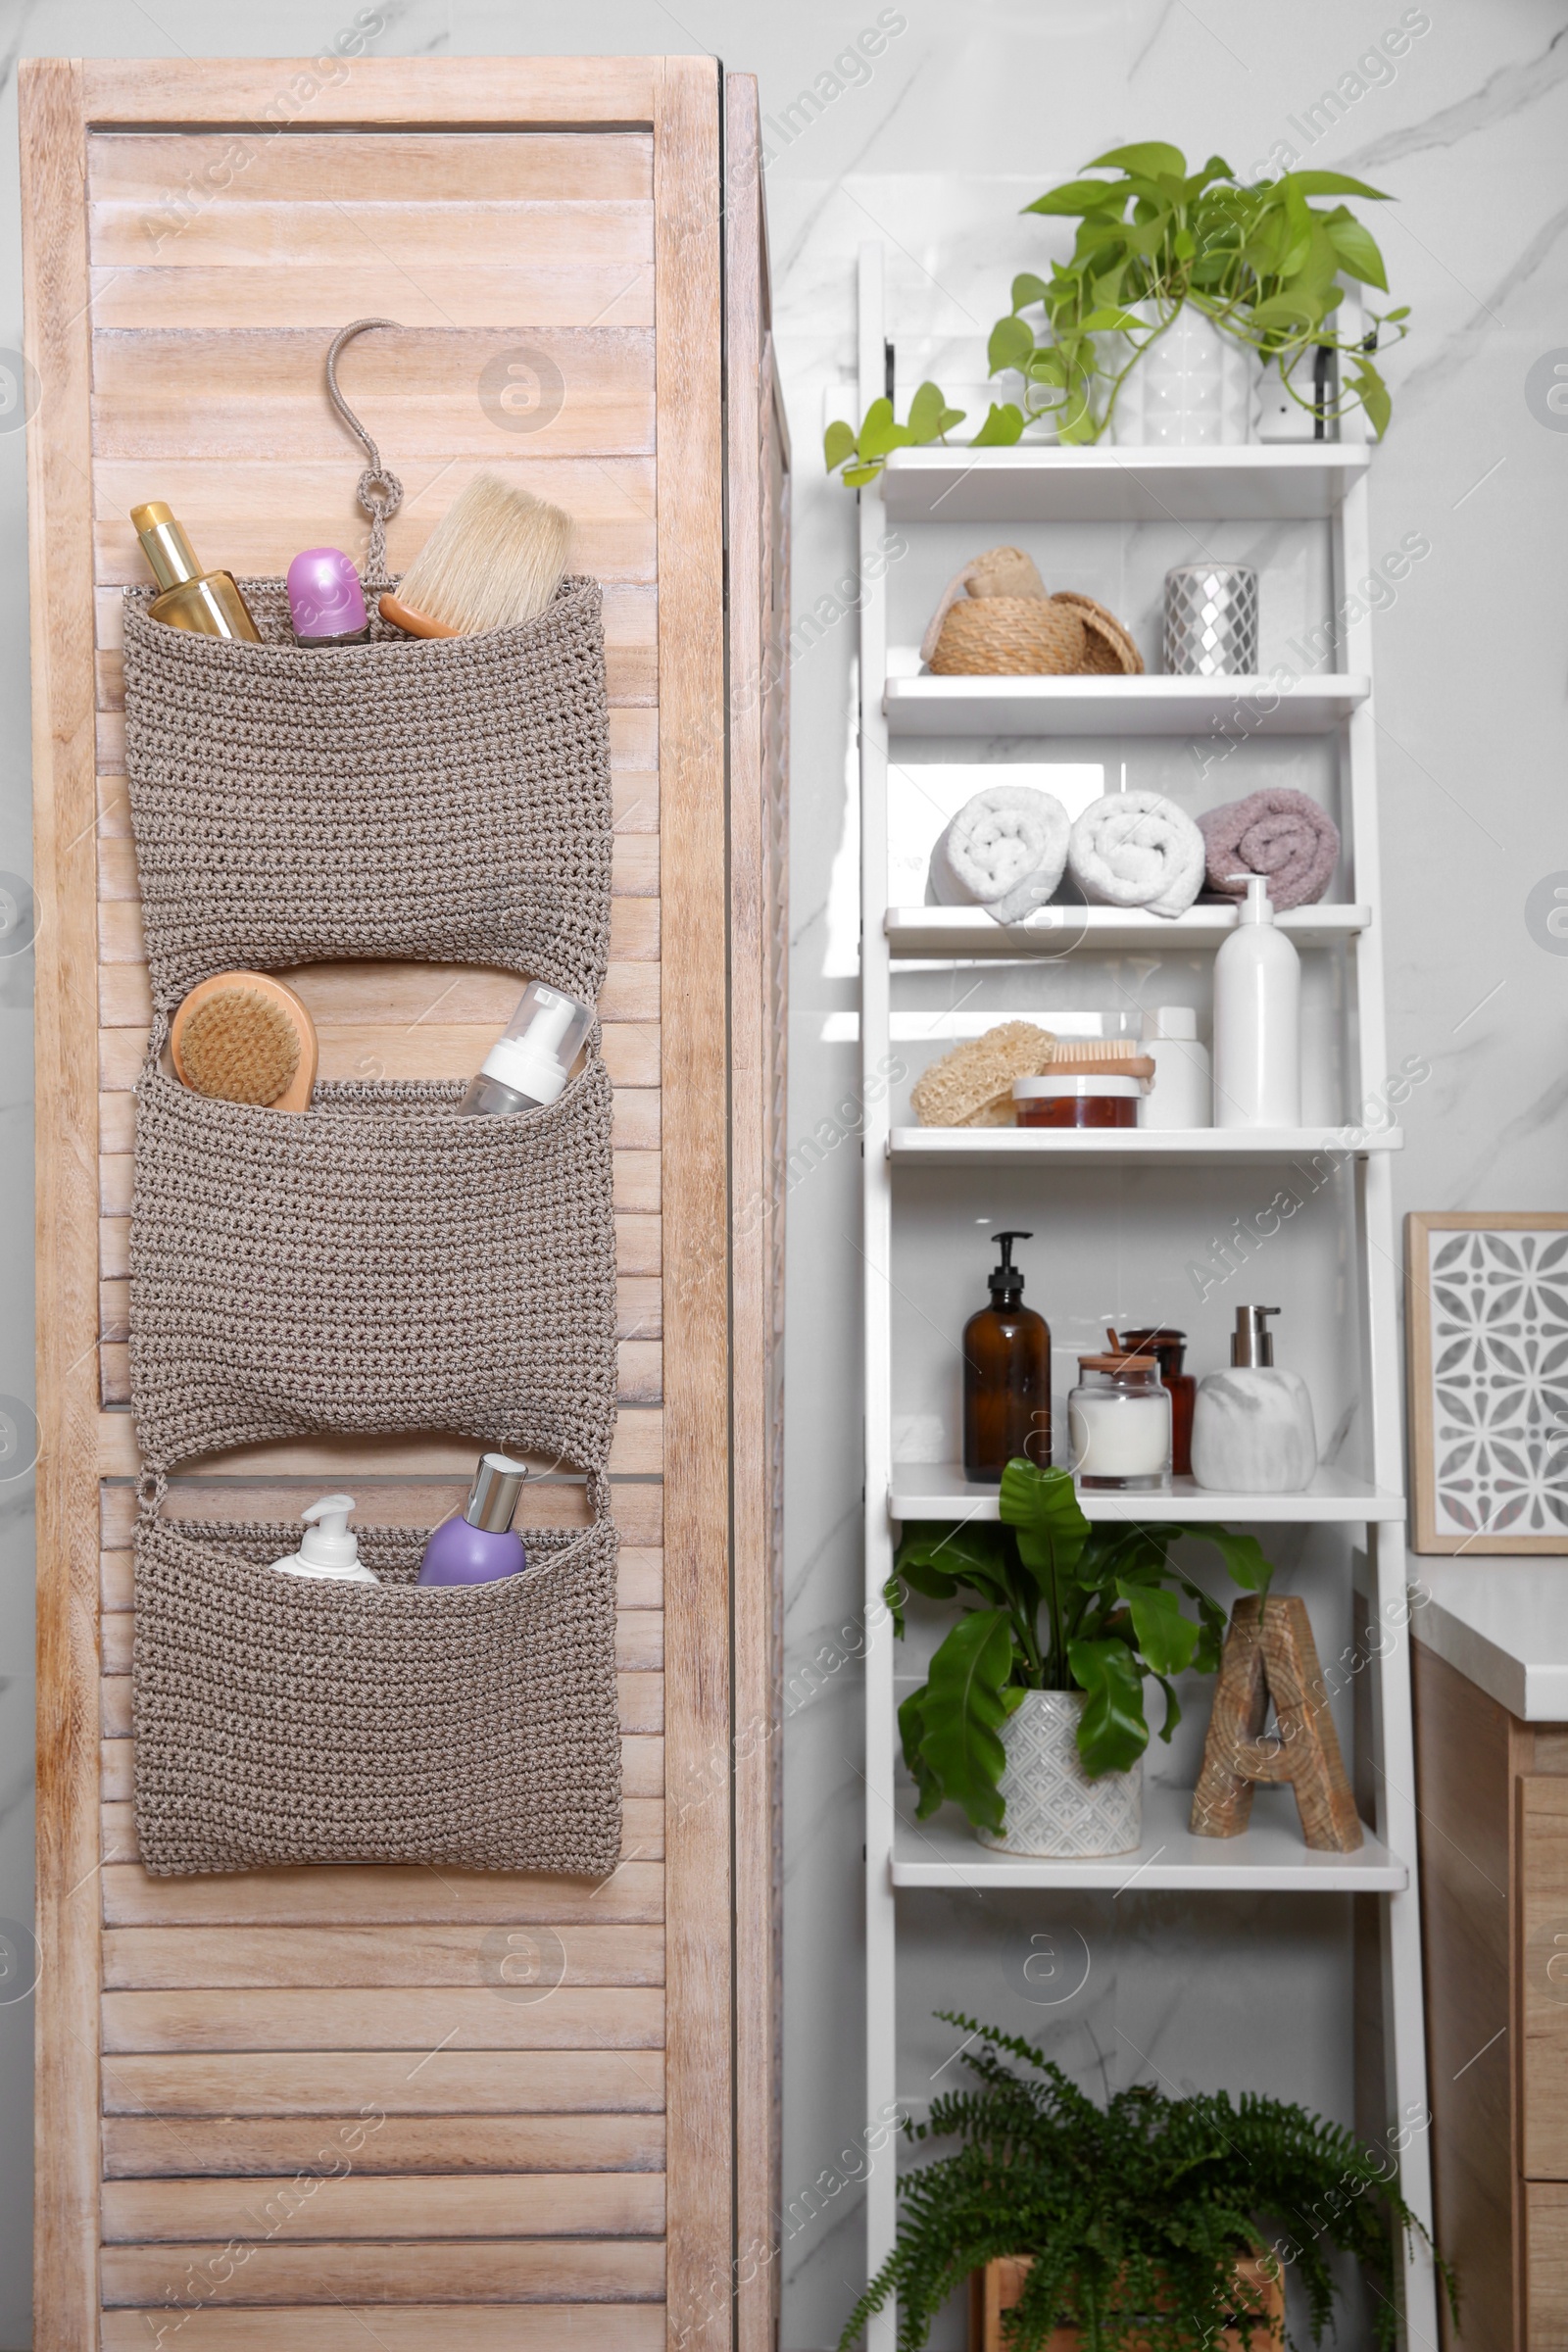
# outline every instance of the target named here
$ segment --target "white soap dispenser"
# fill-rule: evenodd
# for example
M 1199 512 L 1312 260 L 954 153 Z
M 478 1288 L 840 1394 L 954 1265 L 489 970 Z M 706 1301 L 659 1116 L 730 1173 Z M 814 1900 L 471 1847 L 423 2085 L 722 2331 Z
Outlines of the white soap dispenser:
M 1296 1494 L 1308 1487 L 1317 1467 L 1317 1443 L 1310 1395 L 1299 1373 L 1274 1364 L 1273 1338 L 1266 1320 L 1280 1309 L 1251 1305 L 1237 1307 L 1230 1370 L 1208 1374 L 1200 1385 L 1195 1401 L 1191 1445 L 1193 1476 L 1204 1490 L 1248 1494 Z
M 508 1028 L 486 1056 L 460 1106 L 460 1116 L 509 1115 L 551 1104 L 564 1093 L 569 1073 L 595 1017 L 591 1006 L 538 982 L 529 982 Z
M 355 1497 L 336 1493 L 316 1501 L 301 1515 L 305 1526 L 298 1551 L 270 1564 L 278 1573 L 318 1581 L 340 1581 L 378 1587 L 380 1581 L 358 1557 L 358 1538 L 347 1526 L 348 1515 L 355 1507 Z
M 1300 962 L 1295 944 L 1277 928 L 1266 876 L 1251 874 L 1227 878 L 1247 883 L 1247 896 L 1234 930 L 1219 947 L 1214 962 L 1213 1065 L 1214 1125 L 1220 1128 L 1298 1128 L 1301 1122 L 1300 1051 Z

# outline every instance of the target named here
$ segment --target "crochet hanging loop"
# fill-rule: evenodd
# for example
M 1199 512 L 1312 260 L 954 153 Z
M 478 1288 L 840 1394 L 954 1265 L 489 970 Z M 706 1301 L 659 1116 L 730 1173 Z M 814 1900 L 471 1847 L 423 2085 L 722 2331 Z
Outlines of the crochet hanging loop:
M 403 503 L 404 487 L 400 479 L 383 463 L 376 443 L 346 401 L 338 383 L 336 366 L 340 352 L 350 339 L 370 328 L 400 329 L 400 322 L 380 318 L 365 318 L 352 322 L 338 332 L 328 350 L 325 368 L 327 388 L 333 406 L 365 449 L 368 462 L 357 484 L 358 501 L 371 523 L 364 576 L 366 591 L 390 585 L 385 557 L 385 526 Z

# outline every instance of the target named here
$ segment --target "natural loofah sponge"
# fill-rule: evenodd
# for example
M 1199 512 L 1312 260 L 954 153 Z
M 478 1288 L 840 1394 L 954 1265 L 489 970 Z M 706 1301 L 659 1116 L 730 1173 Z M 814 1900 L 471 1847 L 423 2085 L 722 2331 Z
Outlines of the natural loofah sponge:
M 231 1102 L 270 1105 L 286 1090 L 299 1065 L 302 1044 L 282 1006 L 243 986 L 226 987 L 206 998 L 185 1022 L 180 1040 L 183 1081 L 203 1096 Z
M 1055 1040 L 1052 1034 L 1026 1021 L 1004 1022 L 978 1039 L 963 1042 L 925 1070 L 911 1091 L 911 1103 L 920 1124 L 927 1126 L 999 1126 L 1013 1124 L 1011 1086 L 1017 1077 L 1040 1074 L 1050 1063 Z

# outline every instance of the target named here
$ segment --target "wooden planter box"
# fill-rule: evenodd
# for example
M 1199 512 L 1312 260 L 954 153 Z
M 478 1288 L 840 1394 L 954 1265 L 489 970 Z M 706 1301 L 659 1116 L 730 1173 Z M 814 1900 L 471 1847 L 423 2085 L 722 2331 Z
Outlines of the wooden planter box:
M 1031 2257 L 1000 2258 L 970 2276 L 969 2352 L 1005 2352 L 1001 2318 L 1021 2299 L 1024 2279 L 1031 2265 Z M 1267 2329 L 1226 2330 L 1215 2339 L 1215 2352 L 1245 2352 L 1249 2339 L 1255 2352 L 1267 2352 L 1270 2345 L 1284 2342 L 1284 2285 L 1273 2258 L 1265 2255 L 1239 2261 L 1236 2270 L 1239 2307 L 1264 2315 L 1270 2324 Z M 1048 2352 L 1077 2352 L 1082 2333 L 1076 2326 L 1058 2327 L 1048 2340 Z

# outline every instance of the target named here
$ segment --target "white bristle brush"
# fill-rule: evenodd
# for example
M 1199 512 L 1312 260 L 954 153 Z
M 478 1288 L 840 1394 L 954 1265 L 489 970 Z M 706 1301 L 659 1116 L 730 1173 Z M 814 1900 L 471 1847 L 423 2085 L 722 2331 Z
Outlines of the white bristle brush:
M 385 592 L 378 601 L 381 616 L 414 635 L 430 638 L 464 635 L 514 626 L 536 617 L 549 607 L 566 563 L 572 519 L 557 507 L 489 473 L 480 473 L 455 500 L 402 579 L 398 593 Z

